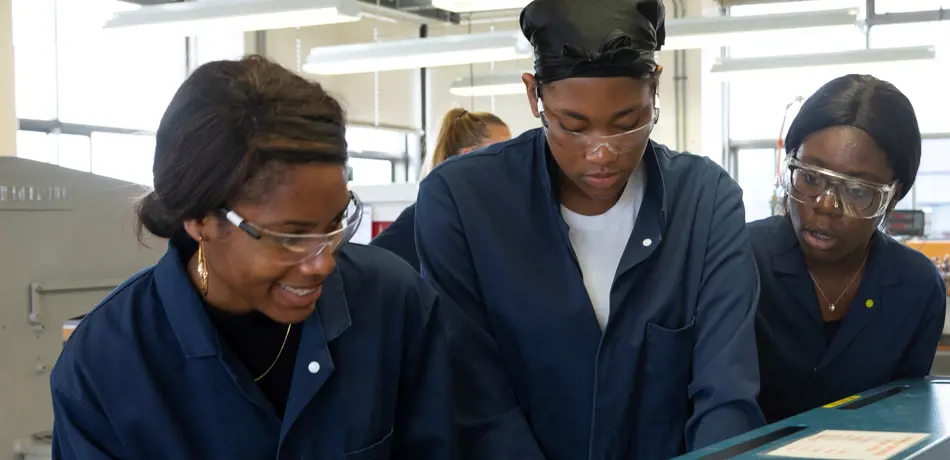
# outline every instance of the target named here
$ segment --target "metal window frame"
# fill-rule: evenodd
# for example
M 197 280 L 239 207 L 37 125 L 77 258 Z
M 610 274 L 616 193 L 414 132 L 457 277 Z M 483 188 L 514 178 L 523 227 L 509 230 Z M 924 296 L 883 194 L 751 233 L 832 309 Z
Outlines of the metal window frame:
M 149 131 L 96 125 L 65 123 L 59 120 L 18 119 L 18 130 L 22 131 L 39 132 L 47 134 L 75 135 L 89 137 L 96 133 L 131 135 L 152 135 L 156 133 Z M 349 157 L 368 159 L 391 161 L 394 169 L 393 181 L 397 181 L 399 169 L 404 170 L 409 161 L 408 154 L 405 148 L 403 153 L 399 154 L 371 151 L 355 151 L 349 152 Z M 408 134 L 405 141 L 408 145 Z

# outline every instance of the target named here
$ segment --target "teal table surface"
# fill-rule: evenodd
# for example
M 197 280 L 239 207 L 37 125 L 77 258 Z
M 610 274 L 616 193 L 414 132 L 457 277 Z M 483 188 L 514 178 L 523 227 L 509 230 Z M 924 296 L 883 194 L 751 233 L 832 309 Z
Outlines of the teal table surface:
M 895 382 L 761 428 L 678 458 L 683 460 L 776 459 L 800 458 L 813 459 L 950 460 L 950 377 L 933 377 L 923 380 L 908 380 Z M 785 450 L 802 445 L 794 442 L 822 433 L 827 430 L 855 432 L 852 438 L 857 437 L 863 446 L 870 446 L 864 436 L 881 437 L 875 433 L 885 432 L 900 433 L 925 435 L 922 440 L 906 442 L 912 446 L 898 453 L 886 453 L 888 448 L 877 445 L 881 449 L 862 453 L 848 449 L 837 441 L 833 444 L 841 447 L 841 451 L 826 450 L 821 453 L 778 455 L 773 451 L 788 446 Z

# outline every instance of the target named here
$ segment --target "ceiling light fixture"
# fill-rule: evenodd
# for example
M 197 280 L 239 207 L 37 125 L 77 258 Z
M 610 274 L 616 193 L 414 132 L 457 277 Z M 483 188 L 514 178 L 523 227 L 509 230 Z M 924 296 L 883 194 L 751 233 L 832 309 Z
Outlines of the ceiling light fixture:
M 829 53 L 730 59 L 726 58 L 720 59 L 712 66 L 711 73 L 714 77 L 731 81 L 744 78 L 759 79 L 785 74 L 790 70 L 799 69 L 806 69 L 810 71 L 834 73 L 840 75 L 851 73 L 874 74 L 886 70 L 892 70 L 895 63 L 906 64 L 913 63 L 935 65 L 937 54 L 934 46 L 919 46 L 915 47 L 868 49 Z
M 480 63 L 509 61 L 530 58 L 533 54 L 532 48 L 519 32 L 510 31 L 463 35 L 456 35 L 385 42 L 355 44 L 312 48 L 303 67 L 304 72 L 320 75 L 335 75 L 424 68 Z
M 461 97 L 496 96 L 507 95 L 524 95 L 526 90 L 521 78 L 522 73 L 509 73 L 489 76 L 477 76 L 473 78 L 466 77 L 457 79 L 450 89 L 450 93 L 456 96 Z M 533 73 L 533 71 L 525 71 L 529 73 Z
M 491 11 L 513 9 L 522 9 L 530 3 L 530 0 L 432 0 L 431 5 L 436 8 L 458 13 L 474 12 Z
M 519 31 L 509 31 L 462 35 L 446 36 L 383 42 L 320 47 L 311 50 L 303 70 L 316 75 L 335 75 L 459 65 L 527 59 L 533 56 L 532 47 Z M 665 50 L 726 46 L 730 43 L 746 40 L 773 40 L 780 43 L 787 38 L 781 34 L 799 33 L 804 29 L 849 27 L 860 33 L 857 7 L 846 9 L 739 17 L 711 17 L 672 19 L 667 22 L 667 37 Z M 456 1 L 456 6 L 461 0 L 445 0 Z
M 850 27 L 857 33 L 861 32 L 859 17 L 860 10 L 855 8 L 815 11 L 749 16 L 698 17 L 671 19 L 666 22 L 667 38 L 662 50 L 674 50 L 708 48 L 714 48 L 747 42 L 751 40 L 758 42 L 774 40 L 781 41 L 785 37 L 775 37 L 792 32 L 798 32 L 806 29 Z
M 228 31 L 241 32 L 352 22 L 360 19 L 360 5 L 358 0 L 206 0 L 143 6 L 134 10 L 117 12 L 104 24 L 104 29 L 136 32 L 188 36 L 212 32 Z

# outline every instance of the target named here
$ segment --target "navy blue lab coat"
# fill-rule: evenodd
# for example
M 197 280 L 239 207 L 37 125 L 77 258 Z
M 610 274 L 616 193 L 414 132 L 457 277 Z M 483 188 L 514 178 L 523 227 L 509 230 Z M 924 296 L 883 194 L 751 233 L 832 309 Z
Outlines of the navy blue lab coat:
M 612 290 L 610 318 L 605 331 L 600 328 L 571 245 L 556 194 L 557 170 L 541 130 L 532 130 L 515 139 L 445 161 L 421 183 L 416 210 L 416 238 L 423 276 L 442 292 L 453 364 L 457 421 L 463 458 L 474 460 L 652 460 L 672 458 L 686 449 L 699 448 L 758 427 L 764 421 L 754 399 L 759 387 L 753 321 L 759 286 L 748 238 L 739 186 L 708 158 L 674 152 L 652 142 L 644 157 L 648 179 L 640 213 L 623 255 Z
M 761 278 L 761 291 L 756 318 L 756 326 L 761 378 L 760 406 L 771 423 L 898 379 L 923 377 L 929 374 L 943 329 L 946 312 L 946 287 L 934 264 L 924 255 L 879 232 L 873 236 L 864 276 L 847 314 L 831 341 L 827 341 L 816 293 L 790 219 L 783 216 L 775 216 L 749 224 L 752 245 Z
M 339 459 L 352 460 L 415 459 L 450 460 L 451 406 L 448 360 L 435 292 L 398 258 L 380 249 L 348 244 L 338 253 L 336 270 L 324 281 L 316 312 L 304 322 L 289 397 L 283 422 L 237 358 L 219 340 L 197 292 L 190 281 L 178 250 L 172 246 L 159 263 L 128 280 L 86 317 L 68 341 L 52 373 L 51 384 L 54 411 L 53 458 L 66 460 L 105 459 Z
M 420 267 L 414 236 L 415 226 L 415 204 L 412 204 L 400 213 L 396 220 L 394 221 L 371 241 L 370 245 L 380 247 L 388 250 L 399 256 L 408 263 L 416 270 L 419 271 Z

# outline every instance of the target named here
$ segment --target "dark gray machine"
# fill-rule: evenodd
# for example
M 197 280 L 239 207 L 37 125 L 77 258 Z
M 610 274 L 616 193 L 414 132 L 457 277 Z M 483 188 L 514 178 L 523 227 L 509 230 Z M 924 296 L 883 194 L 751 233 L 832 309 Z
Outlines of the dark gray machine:
M 164 242 L 149 242 L 150 248 L 142 247 L 136 239 L 133 203 L 145 191 L 142 186 L 20 158 L 0 156 L 0 375 L 0 458 L 8 458 L 16 440 L 20 440 L 21 455 L 36 451 L 33 445 L 39 442 L 32 434 L 47 431 L 53 425 L 49 389 L 49 372 L 62 348 L 64 323 L 89 311 L 121 281 L 156 261 L 165 248 Z

